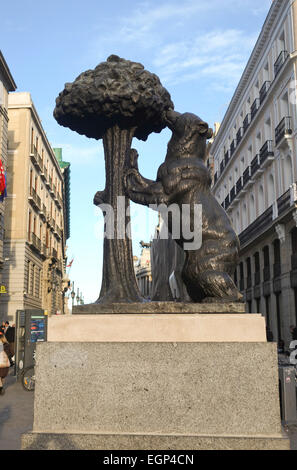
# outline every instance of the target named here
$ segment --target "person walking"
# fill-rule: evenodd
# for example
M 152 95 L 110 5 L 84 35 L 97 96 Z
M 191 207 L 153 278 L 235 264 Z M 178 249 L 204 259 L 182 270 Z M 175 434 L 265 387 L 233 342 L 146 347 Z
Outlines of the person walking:
M 6 338 L 3 333 L 0 333 L 0 395 L 4 395 L 4 389 L 3 387 L 5 379 L 7 376 L 9 371 L 11 354 L 9 344 Z
M 14 323 L 11 327 L 8 322 L 5 323 L 8 323 L 8 326 L 5 333 L 5 336 L 9 344 L 10 348 L 11 355 L 10 364 L 12 367 L 14 364 L 12 357 L 13 357 L 15 353 L 14 351 L 15 335 L 15 325 Z

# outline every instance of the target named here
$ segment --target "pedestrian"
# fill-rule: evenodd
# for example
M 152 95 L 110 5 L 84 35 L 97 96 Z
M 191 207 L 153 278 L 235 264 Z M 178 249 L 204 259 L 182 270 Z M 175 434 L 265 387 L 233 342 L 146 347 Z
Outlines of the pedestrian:
M 7 330 L 6 328 L 5 336 L 9 344 L 10 348 L 11 357 L 10 361 L 10 365 L 13 366 L 14 364 L 12 358 L 15 354 L 14 350 L 15 338 L 15 324 L 12 325 L 12 326 L 8 326 Z M 9 322 L 5 322 L 9 324 Z
M 267 341 L 269 342 L 273 342 L 274 338 L 273 340 L 273 334 L 269 327 L 266 327 L 266 333 Z
M 0 327 L 0 332 L 3 333 L 5 332 L 5 322 L 3 321 Z
M 5 379 L 7 376 L 9 371 L 10 363 L 9 358 L 10 360 L 11 356 L 9 344 L 4 334 L 0 332 L 0 395 L 4 395 L 4 389 L 3 387 Z
M 295 340 L 297 340 L 297 329 L 295 325 L 291 325 L 290 328 L 290 330 L 293 342 Z

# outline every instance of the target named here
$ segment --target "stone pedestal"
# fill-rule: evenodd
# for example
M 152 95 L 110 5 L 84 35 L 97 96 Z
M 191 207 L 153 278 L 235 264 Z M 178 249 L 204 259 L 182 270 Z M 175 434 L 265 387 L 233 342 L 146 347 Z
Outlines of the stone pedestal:
M 211 315 L 199 314 L 155 314 L 120 314 L 90 315 L 49 318 L 49 342 L 37 345 L 36 382 L 33 431 L 23 436 L 22 449 L 241 449 L 289 449 L 289 441 L 282 436 L 278 392 L 278 378 L 276 345 L 265 341 L 265 325 L 261 316 L 237 314 Z M 217 340 L 210 341 L 208 328 L 212 329 Z M 226 325 L 234 326 L 237 321 L 236 334 Z M 93 325 L 95 333 L 89 338 L 91 327 L 86 325 Z M 224 315 L 226 324 L 224 333 L 222 325 Z M 76 335 L 77 342 L 69 338 Z

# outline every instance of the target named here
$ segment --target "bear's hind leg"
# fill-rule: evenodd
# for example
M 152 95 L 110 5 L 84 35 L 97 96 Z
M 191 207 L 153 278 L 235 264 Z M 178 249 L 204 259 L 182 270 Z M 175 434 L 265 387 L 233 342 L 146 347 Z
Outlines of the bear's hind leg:
M 238 302 L 242 301 L 243 296 L 238 290 L 229 274 L 225 272 L 211 271 L 206 271 L 199 274 L 199 283 L 205 293 L 205 297 L 202 302 Z

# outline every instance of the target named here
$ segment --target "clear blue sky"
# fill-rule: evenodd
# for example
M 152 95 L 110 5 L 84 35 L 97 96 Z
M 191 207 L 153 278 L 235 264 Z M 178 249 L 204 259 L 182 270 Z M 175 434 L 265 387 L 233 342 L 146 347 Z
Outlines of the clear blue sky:
M 80 73 L 95 66 L 113 53 L 127 59 L 143 63 L 146 69 L 157 74 L 170 93 L 177 111 L 197 113 L 211 125 L 222 118 L 257 38 L 271 4 L 271 0 L 156 0 L 141 1 L 135 0 L 78 0 L 52 0 L 48 2 L 33 0 L 16 0 L 11 4 L 2 5 L 1 11 L 0 46 L 20 91 L 30 91 L 48 137 L 53 147 L 63 147 L 63 159 L 71 162 L 71 236 L 67 243 L 69 258 L 75 257 L 70 273 L 71 278 L 82 291 L 86 302 L 93 302 L 98 297 L 101 281 L 102 259 L 102 216 L 91 203 L 95 192 L 104 188 L 105 183 L 103 150 L 101 141 L 90 140 L 58 125 L 52 115 L 57 95 L 64 87 L 65 82 L 73 81 Z M 158 167 L 164 159 L 170 132 L 166 130 L 159 134 L 154 134 L 144 143 L 134 139 L 133 144 L 140 153 L 139 168 L 146 177 L 155 178 Z M 140 240 L 149 240 L 153 233 L 155 216 L 149 217 L 147 209 L 134 206 L 133 223 L 133 248 L 136 255 L 140 252 L 138 244 Z

